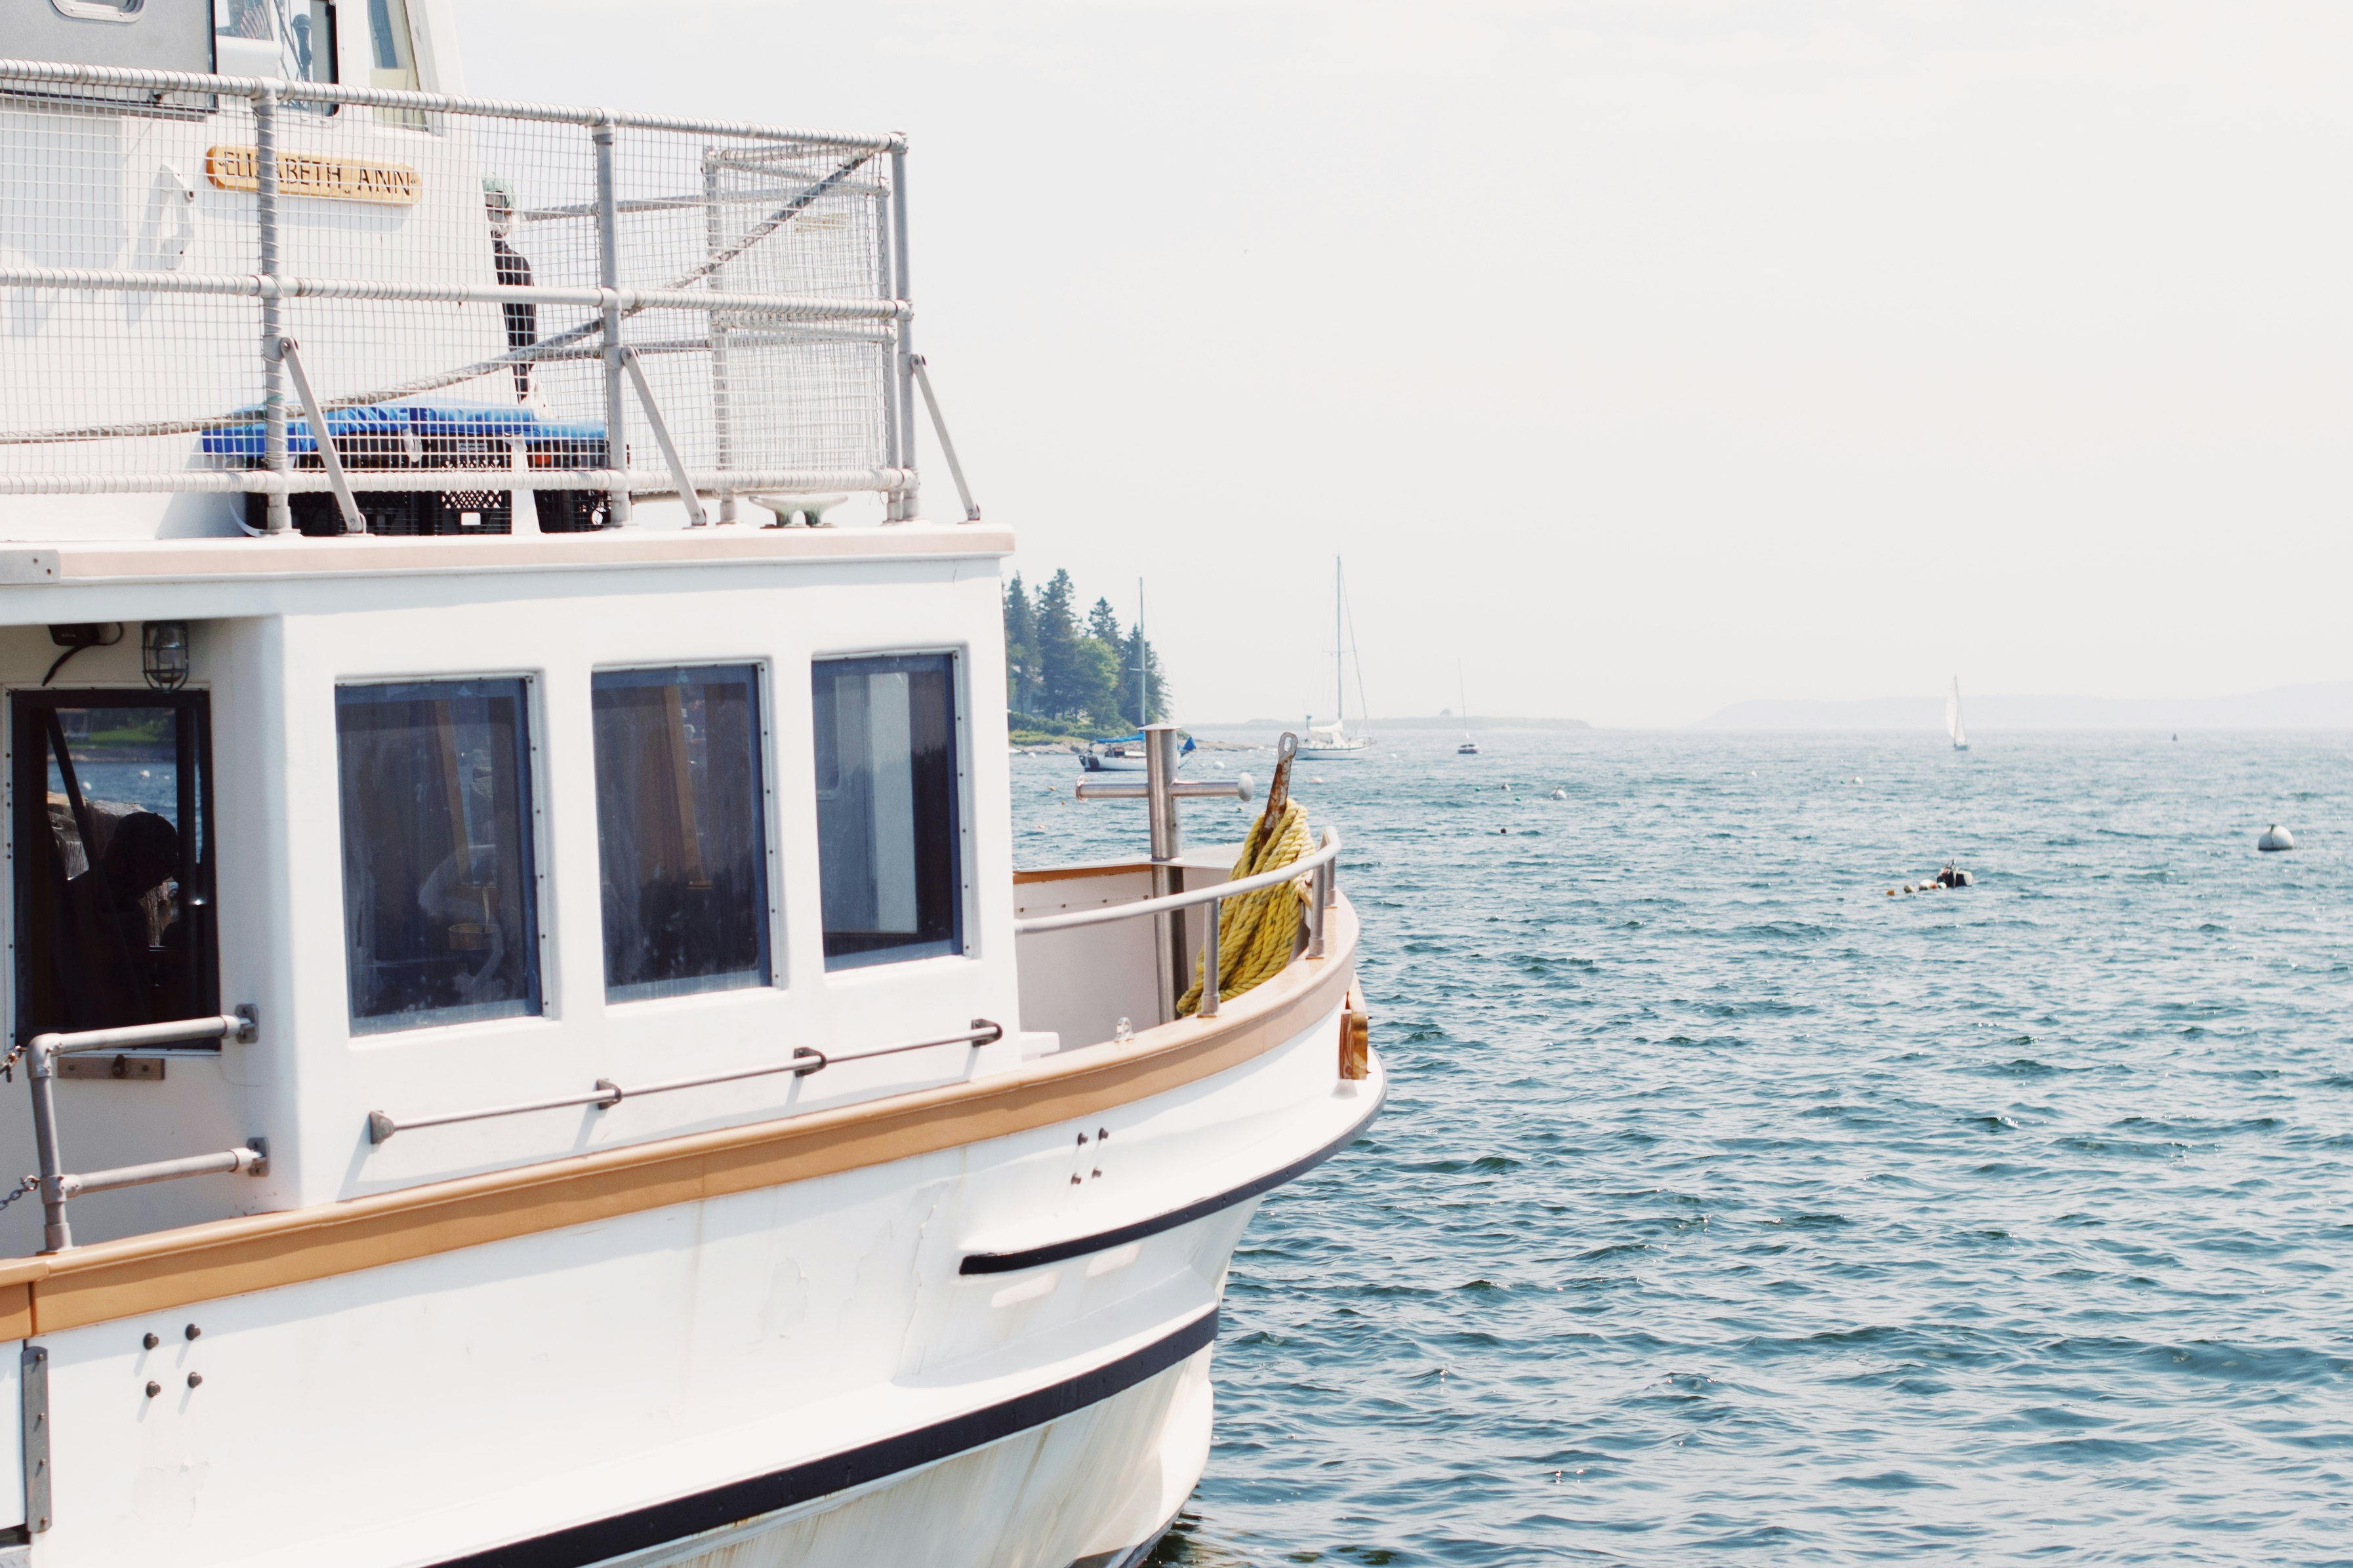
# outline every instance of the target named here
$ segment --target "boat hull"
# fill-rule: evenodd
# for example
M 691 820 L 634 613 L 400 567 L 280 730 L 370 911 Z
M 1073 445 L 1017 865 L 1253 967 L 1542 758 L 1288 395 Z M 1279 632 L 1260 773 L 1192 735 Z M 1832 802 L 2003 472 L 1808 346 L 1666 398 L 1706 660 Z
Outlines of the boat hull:
M 69 1277 L 35 1283 L 34 1314 L 97 1320 L 33 1336 L 47 1363 L 54 1461 L 52 1528 L 34 1538 L 42 1568 L 231 1563 L 255 1568 L 584 1568 L 590 1563 L 741 1568 L 892 1563 L 1108 1568 L 1153 1540 L 1198 1479 L 1208 1443 L 1210 1347 L 1229 1258 L 1262 1194 L 1344 1148 L 1380 1109 L 1384 1078 L 1339 1079 L 1345 962 L 1320 972 L 1250 1024 L 1242 997 L 1216 1023 L 1186 1023 L 1058 1057 L 1155 1059 L 1154 1035 L 1229 1051 L 1205 1077 L 1137 1067 L 1139 1094 L 1050 1122 L 793 1181 L 662 1204 L 257 1290 L 174 1302 L 147 1276 L 97 1271 L 78 1298 Z M 453 1244 L 483 1221 L 478 1194 L 448 1211 Z M 153 1309 L 115 1314 L 90 1298 L 101 1288 Z

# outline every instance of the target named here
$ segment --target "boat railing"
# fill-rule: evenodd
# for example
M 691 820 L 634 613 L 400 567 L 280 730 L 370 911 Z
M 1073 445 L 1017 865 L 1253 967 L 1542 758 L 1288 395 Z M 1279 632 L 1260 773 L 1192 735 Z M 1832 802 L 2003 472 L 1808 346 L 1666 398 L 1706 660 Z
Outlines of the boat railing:
M 954 1045 L 976 1049 L 1003 1038 L 1003 1026 L 987 1018 L 975 1018 L 966 1031 L 942 1037 L 868 1048 L 830 1052 L 809 1047 L 797 1047 L 786 1060 L 718 1073 L 667 1079 L 626 1088 L 601 1078 L 586 1091 L 539 1100 L 398 1120 L 381 1110 L 371 1111 L 365 1119 L 370 1143 L 380 1145 L 402 1131 L 577 1106 L 607 1110 L 627 1099 L 789 1073 L 803 1078 L 831 1066 Z
M 15 318 L 0 397 L 0 494 L 246 493 L 267 531 L 426 532 L 408 500 L 441 492 L 534 494 L 543 529 L 560 531 L 627 521 L 630 494 L 678 494 L 698 522 L 704 493 L 733 521 L 736 499 L 879 491 L 894 519 L 914 515 L 914 396 L 938 416 L 911 338 L 903 138 L 311 82 L 0 59 L 0 150 L 13 173 L 0 201 L 0 284 Z
M 60 1059 L 70 1055 L 105 1053 L 126 1057 L 167 1057 L 191 1054 L 182 1047 L 228 1039 L 248 1044 L 258 1038 L 258 1010 L 248 1005 L 227 1014 L 191 1019 L 74 1032 L 47 1032 L 32 1037 L 21 1053 L 27 1066 L 39 1172 L 17 1191 L 38 1190 L 45 1212 L 43 1253 L 59 1252 L 72 1246 L 66 1204 L 79 1195 L 213 1173 L 266 1174 L 268 1165 L 267 1142 L 256 1137 L 236 1149 L 90 1173 L 66 1173 L 53 1087 Z
M 1220 909 L 1225 900 L 1297 881 L 1303 874 L 1313 876 L 1305 957 L 1321 959 L 1325 953 L 1325 912 L 1336 900 L 1336 863 L 1342 842 L 1336 829 L 1326 826 L 1315 849 L 1287 866 L 1203 888 L 1137 900 L 1109 906 L 1016 921 L 1016 937 L 1073 930 L 1134 919 L 1171 916 L 1197 907 L 1206 907 L 1206 930 L 1201 946 L 1201 997 L 1198 1016 L 1216 1016 L 1219 1009 L 1219 963 Z

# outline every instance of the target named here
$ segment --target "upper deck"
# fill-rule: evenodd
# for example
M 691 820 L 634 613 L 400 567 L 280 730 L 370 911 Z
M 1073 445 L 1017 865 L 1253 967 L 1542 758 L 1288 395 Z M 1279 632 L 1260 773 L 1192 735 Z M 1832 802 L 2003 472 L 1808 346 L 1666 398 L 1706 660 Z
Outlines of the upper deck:
M 23 541 L 168 538 L 283 532 L 458 536 L 598 531 L 635 521 L 770 521 L 861 494 L 866 516 L 902 521 L 916 512 L 902 139 L 471 99 L 436 87 L 431 11 L 306 1 L 218 0 L 212 34 L 177 38 L 166 6 L 26 40 L 79 50 L 64 62 L 0 61 L 0 285 L 11 312 L 0 385 L 0 538 Z M 156 59 L 269 69 L 275 77 L 151 68 Z

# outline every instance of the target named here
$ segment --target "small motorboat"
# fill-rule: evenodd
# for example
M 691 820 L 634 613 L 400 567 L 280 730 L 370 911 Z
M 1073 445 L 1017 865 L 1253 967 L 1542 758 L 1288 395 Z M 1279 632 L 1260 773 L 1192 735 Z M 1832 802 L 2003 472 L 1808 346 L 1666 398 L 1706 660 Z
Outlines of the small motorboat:
M 1087 772 L 1145 772 L 1146 766 L 1144 735 L 1140 732 L 1125 736 L 1100 739 L 1089 742 L 1088 749 L 1080 754 L 1081 767 Z M 1188 736 L 1179 749 L 1178 761 L 1180 767 L 1185 757 L 1196 749 L 1194 740 Z

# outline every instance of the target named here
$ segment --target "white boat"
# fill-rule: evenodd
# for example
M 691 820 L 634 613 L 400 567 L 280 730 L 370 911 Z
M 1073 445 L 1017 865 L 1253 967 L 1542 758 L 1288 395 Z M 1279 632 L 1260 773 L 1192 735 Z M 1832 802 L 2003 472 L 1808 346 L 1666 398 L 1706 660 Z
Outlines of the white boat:
M 1174 1016 L 1162 861 L 1014 870 L 998 590 L 1008 528 L 923 518 L 913 419 L 932 392 L 910 340 L 902 139 L 462 98 L 444 5 L 26 3 L 0 61 L 1 280 L 14 304 L 0 374 L 0 666 L 13 778 L 5 898 L 13 1082 L 0 1082 L 0 1171 L 39 1173 L 0 1214 L 0 1562 L 22 1567 L 541 1568 L 1066 1568 L 1136 1563 L 1194 1487 L 1212 1439 L 1211 1349 L 1233 1251 L 1261 1196 L 1351 1143 L 1384 1095 L 1355 987 L 1357 921 L 1330 886 L 1334 835 L 1299 868 L 1320 880 L 1298 957 L 1206 1018 Z
M 1946 711 L 1946 723 L 1952 748 L 1956 751 L 1968 751 L 1969 747 L 1963 721 L 1960 694 L 1957 675 L 1950 687 Z
M 1082 769 L 1087 772 L 1145 772 L 1147 768 L 1144 733 L 1140 731 L 1126 736 L 1105 738 L 1089 742 L 1087 750 L 1080 754 Z M 1179 766 L 1197 749 L 1194 740 L 1188 736 L 1176 753 Z
M 1478 755 L 1480 748 L 1472 739 L 1468 726 L 1469 713 L 1467 702 L 1467 687 L 1463 681 L 1461 663 L 1458 659 L 1458 700 L 1461 705 L 1461 710 L 1465 723 L 1462 741 L 1458 746 L 1456 754 L 1469 756 Z
M 1356 760 L 1369 751 L 1372 743 L 1370 736 L 1351 736 L 1345 731 L 1345 689 L 1346 642 L 1345 624 L 1345 596 L 1340 560 L 1335 557 L 1335 716 L 1328 724 L 1316 724 L 1310 715 L 1305 722 L 1307 734 L 1297 749 L 1297 755 L 1305 761 Z

